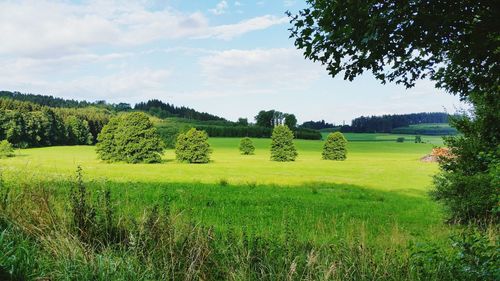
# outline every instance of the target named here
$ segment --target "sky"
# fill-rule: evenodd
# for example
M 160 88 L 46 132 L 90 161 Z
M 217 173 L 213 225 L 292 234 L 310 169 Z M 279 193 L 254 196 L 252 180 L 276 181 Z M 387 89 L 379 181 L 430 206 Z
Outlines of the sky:
M 452 113 L 464 106 L 457 98 L 436 89 L 431 81 L 420 81 L 414 88 L 407 90 L 403 86 L 392 84 L 383 85 L 368 73 L 350 82 L 338 77 L 332 78 L 321 64 L 304 59 L 302 53 L 294 48 L 293 39 L 289 38 L 290 21 L 285 15 L 286 11 L 296 12 L 306 6 L 305 1 L 293 0 L 234 1 L 230 0 L 98 1 L 8 1 L 0 0 L 0 89 L 90 101 L 105 100 L 112 103 L 125 102 L 132 104 L 154 98 L 180 106 L 186 106 L 233 120 L 243 117 L 252 120 L 258 111 L 272 109 L 295 114 L 300 122 L 323 119 L 337 124 L 346 123 L 359 116 L 420 112 L 444 111 Z

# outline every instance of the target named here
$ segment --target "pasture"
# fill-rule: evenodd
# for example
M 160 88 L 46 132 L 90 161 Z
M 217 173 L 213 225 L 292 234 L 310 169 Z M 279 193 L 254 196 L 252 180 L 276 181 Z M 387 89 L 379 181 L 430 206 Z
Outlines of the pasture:
M 309 241 L 333 241 L 340 238 L 353 237 L 353 233 L 361 234 L 369 241 L 380 245 L 390 243 L 405 243 L 416 237 L 427 238 L 445 235 L 446 230 L 442 225 L 442 215 L 439 206 L 427 197 L 432 175 L 437 171 L 436 163 L 423 163 L 418 159 L 431 151 L 433 144 L 398 143 L 388 140 L 389 135 L 349 134 L 348 159 L 344 161 L 329 161 L 321 160 L 322 141 L 295 140 L 299 155 L 295 162 L 280 163 L 269 161 L 269 139 L 253 139 L 256 149 L 255 155 L 243 156 L 238 151 L 239 138 L 211 138 L 210 143 L 213 151 L 211 164 L 185 164 L 176 162 L 173 150 L 167 150 L 161 164 L 145 164 L 105 163 L 97 159 L 94 146 L 72 146 L 39 148 L 19 150 L 16 157 L 0 160 L 6 182 L 22 179 L 30 181 L 34 178 L 41 178 L 61 188 L 63 195 L 78 166 L 82 167 L 85 179 L 92 189 L 110 188 L 122 213 L 140 215 L 143 209 L 161 201 L 164 196 L 170 198 L 173 208 L 180 210 L 189 210 L 189 218 L 226 231 L 230 224 L 237 229 L 245 228 L 266 236 L 280 235 L 283 230 L 283 221 L 285 217 L 301 239 Z M 437 137 L 432 137 L 428 140 L 435 143 L 439 141 Z

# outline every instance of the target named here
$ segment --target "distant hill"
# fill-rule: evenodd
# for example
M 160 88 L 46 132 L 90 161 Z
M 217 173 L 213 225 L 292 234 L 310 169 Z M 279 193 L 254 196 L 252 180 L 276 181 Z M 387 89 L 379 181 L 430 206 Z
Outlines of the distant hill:
M 453 128 L 447 123 L 426 123 L 422 124 L 408 125 L 410 126 L 396 128 L 392 130 L 392 134 L 403 134 L 424 135 L 435 135 L 439 136 L 448 135 L 454 135 L 458 133 L 457 129 Z
M 108 103 L 103 100 L 91 102 L 85 100 L 81 101 L 70 99 L 66 99 L 55 97 L 48 95 L 29 94 L 17 92 L 4 91 L 0 91 L 0 98 L 5 98 L 20 101 L 30 102 L 39 105 L 57 108 L 82 108 L 91 106 L 105 108 L 115 112 L 128 111 L 132 110 L 132 106 L 127 103 L 116 103 L 118 104 Z M 146 102 L 141 102 L 135 105 L 134 109 L 136 110 L 143 111 L 160 118 L 171 117 L 178 117 L 203 121 L 214 120 L 224 120 L 226 119 L 208 113 L 196 111 L 195 109 L 184 107 L 180 107 L 154 99 Z
M 342 126 L 342 131 L 345 132 L 368 133 L 391 133 L 395 128 L 407 127 L 411 125 L 426 124 L 432 123 L 435 124 L 448 124 L 450 116 L 449 114 L 442 112 L 421 112 L 423 113 L 400 114 L 376 116 L 362 116 L 352 120 L 351 126 Z

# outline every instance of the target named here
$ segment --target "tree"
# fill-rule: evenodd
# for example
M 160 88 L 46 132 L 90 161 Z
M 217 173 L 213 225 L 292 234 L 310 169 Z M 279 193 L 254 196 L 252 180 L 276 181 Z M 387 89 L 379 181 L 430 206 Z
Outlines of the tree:
M 252 141 L 249 137 L 246 137 L 241 139 L 239 148 L 240 152 L 244 155 L 250 155 L 254 154 L 255 148 Z
M 208 163 L 210 159 L 211 150 L 208 141 L 208 136 L 206 132 L 192 128 L 185 133 L 182 133 L 178 136 L 175 148 L 176 157 L 178 161 L 182 162 L 193 163 Z
M 305 57 L 324 64 L 332 77 L 343 72 L 345 80 L 352 80 L 366 71 L 371 71 L 382 83 L 393 82 L 412 88 L 419 79 L 429 78 L 435 82 L 437 87 L 460 97 L 473 105 L 473 113 L 452 122 L 462 134 L 448 139 L 446 143 L 453 152 L 454 157 L 440 162 L 441 173 L 436 179 L 434 196 L 450 209 L 451 218 L 460 221 L 498 219 L 499 213 L 496 209 L 499 202 L 500 190 L 493 187 L 498 176 L 497 164 L 500 158 L 499 142 L 500 138 L 500 82 L 499 21 L 499 5 L 494 1 L 413 1 L 402 3 L 396 0 L 383 1 L 379 0 L 360 1 L 348 0 L 307 0 L 309 7 L 300 11 L 297 15 L 288 14 L 291 18 L 291 37 L 295 38 L 295 46 L 304 51 Z M 474 202 L 478 190 L 486 191 L 496 198 L 495 204 L 481 204 L 480 210 L 476 208 L 474 212 L 468 212 L 458 206 L 462 201 Z M 460 180 L 468 177 L 467 185 Z
M 84 144 L 88 145 L 92 144 L 93 138 L 89 128 L 88 122 L 79 118 L 75 116 L 70 116 L 66 121 L 66 125 L 68 137 L 68 144 L 75 145 Z
M 238 118 L 238 122 L 237 120 L 238 125 L 243 126 L 247 126 L 249 125 L 248 120 L 247 118 Z
M 11 143 L 10 143 L 6 140 L 2 140 L 0 143 L 0 158 L 9 157 L 15 156 L 14 155 L 14 149 Z
M 255 117 L 256 125 L 259 126 L 263 127 L 272 128 L 273 126 L 274 110 L 267 111 L 261 110 Z
M 125 114 L 112 118 L 108 124 L 102 130 L 98 137 L 97 152 L 102 160 L 114 162 L 117 161 L 123 161 L 129 163 L 154 163 L 161 162 L 161 158 L 163 151 L 164 145 L 157 133 L 156 129 L 153 125 L 148 116 L 143 113 L 137 112 Z
M 293 140 L 293 133 L 287 126 L 283 125 L 279 125 L 274 128 L 271 138 L 271 160 L 283 162 L 288 161 L 294 161 L 298 154 L 294 145 Z
M 284 125 L 292 129 L 296 128 L 297 124 L 297 120 L 294 114 L 284 114 Z
M 323 147 L 322 158 L 325 160 L 345 160 L 347 155 L 347 141 L 342 133 L 338 132 L 334 132 L 329 134 L 325 142 Z

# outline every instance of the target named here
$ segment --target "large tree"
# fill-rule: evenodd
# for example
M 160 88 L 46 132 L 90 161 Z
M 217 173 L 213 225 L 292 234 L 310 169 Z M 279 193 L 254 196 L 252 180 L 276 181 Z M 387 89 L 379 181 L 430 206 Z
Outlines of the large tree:
M 463 134 L 446 140 L 454 156 L 441 161 L 441 172 L 436 181 L 435 198 L 442 201 L 451 211 L 452 218 L 463 221 L 488 218 L 498 219 L 498 207 L 499 190 L 497 185 L 499 176 L 500 104 L 499 94 L 500 52 L 500 6 L 497 1 L 447 1 L 443 0 L 427 1 L 369 0 L 365 1 L 349 0 L 307 0 L 308 6 L 296 15 L 288 14 L 291 18 L 291 37 L 295 39 L 296 47 L 303 50 L 306 58 L 322 63 L 333 77 L 343 72 L 345 80 L 351 80 L 368 70 L 383 83 L 392 82 L 412 88 L 417 80 L 427 78 L 435 82 L 437 87 L 459 97 L 473 105 L 472 114 L 454 121 L 455 125 Z M 477 208 L 470 208 L 475 204 L 466 204 L 474 201 L 488 202 Z M 462 204 L 469 207 L 456 208 Z
M 111 119 L 108 124 L 104 127 L 98 137 L 97 152 L 101 159 L 107 161 L 123 161 L 129 163 L 151 163 L 160 162 L 163 151 L 164 145 L 151 121 L 146 114 L 139 112 L 134 112 L 120 115 Z

